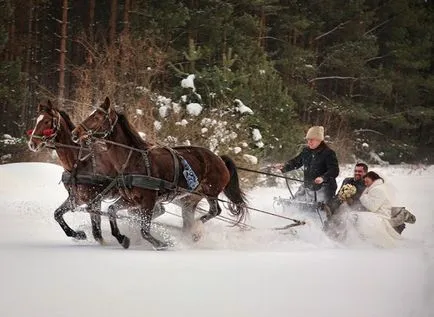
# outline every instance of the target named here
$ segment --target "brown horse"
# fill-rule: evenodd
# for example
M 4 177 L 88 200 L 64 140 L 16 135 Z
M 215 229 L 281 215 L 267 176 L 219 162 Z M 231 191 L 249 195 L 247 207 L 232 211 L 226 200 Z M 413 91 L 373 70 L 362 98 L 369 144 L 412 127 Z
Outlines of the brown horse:
M 101 192 L 107 187 L 110 182 L 109 176 L 115 177 L 116 173 L 113 170 L 113 166 L 103 160 L 99 160 L 97 156 L 102 154 L 91 155 L 89 151 L 83 150 L 83 157 L 88 157 L 85 159 L 80 159 L 80 149 L 71 139 L 71 132 L 75 127 L 66 112 L 56 109 L 49 100 L 45 105 L 39 103 L 38 110 L 38 115 L 35 126 L 33 130 L 28 131 L 29 137 L 28 146 L 30 150 L 35 152 L 47 147 L 54 148 L 65 171 L 62 179 L 69 194 L 68 198 L 58 207 L 54 213 L 54 217 L 64 231 L 67 236 L 79 239 L 86 239 L 86 234 L 82 231 L 74 231 L 64 220 L 63 215 L 77 206 L 83 204 L 90 204 L 86 209 L 91 214 L 92 232 L 94 237 L 99 243 L 103 243 L 101 231 L 101 216 L 99 213 L 101 200 L 96 199 Z M 109 212 L 114 212 L 123 207 L 129 206 L 126 202 L 121 199 L 109 207 Z M 129 244 L 129 239 L 120 235 L 120 242 L 126 249 Z M 111 196 L 118 195 L 117 189 L 114 189 L 106 195 Z
M 84 143 L 99 136 L 99 140 L 106 139 L 107 155 L 101 159 L 110 160 L 119 175 L 135 175 L 132 182 L 121 190 L 124 199 L 139 207 L 139 213 L 142 218 L 141 225 L 141 231 L 143 238 L 150 242 L 156 250 L 167 248 L 167 244 L 153 237 L 150 232 L 150 228 L 154 204 L 171 195 L 177 198 L 174 202 L 182 206 L 183 225 L 184 229 L 191 229 L 194 224 L 202 224 L 222 213 L 218 201 L 218 196 L 222 191 L 230 200 L 229 211 L 241 221 L 248 212 L 244 193 L 240 190 L 237 169 L 233 161 L 227 156 L 218 156 L 206 148 L 190 146 L 177 147 L 173 149 L 165 147 L 154 146 L 144 141 L 128 121 L 125 116 L 115 111 L 110 105 L 110 101 L 107 97 L 103 104 L 91 113 L 89 117 L 79 124 L 73 132 L 73 141 Z M 210 206 L 209 212 L 201 217 L 198 222 L 194 220 L 194 210 L 198 204 L 205 197 Z M 154 182 L 163 181 L 160 188 L 145 188 L 137 184 L 142 174 L 151 177 Z M 188 184 L 184 174 L 189 167 L 197 177 L 197 186 L 192 193 L 192 184 Z M 173 184 L 172 188 L 163 185 Z M 138 181 L 134 183 L 134 178 Z

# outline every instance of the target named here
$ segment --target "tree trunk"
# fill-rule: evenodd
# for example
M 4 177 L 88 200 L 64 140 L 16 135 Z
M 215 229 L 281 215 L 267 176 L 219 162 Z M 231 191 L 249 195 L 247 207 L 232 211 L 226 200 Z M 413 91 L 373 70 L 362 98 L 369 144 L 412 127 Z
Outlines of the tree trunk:
M 125 0 L 124 10 L 123 19 L 123 31 L 124 35 L 127 35 L 129 32 L 129 28 L 130 24 L 129 19 L 129 13 L 131 6 L 131 0 Z
M 58 101 L 59 105 L 63 105 L 64 100 L 65 82 L 65 70 L 66 48 L 67 30 L 68 4 L 68 0 L 63 0 L 62 12 L 61 29 L 60 55 L 59 68 L 59 80 Z
M 266 17 L 265 10 L 264 6 L 261 7 L 260 20 L 259 41 L 259 46 L 264 49 L 265 49 L 266 39 L 267 34 L 266 27 Z
M 30 66 L 32 62 L 33 48 L 33 20 L 35 7 L 34 6 L 33 0 L 29 0 L 29 7 L 28 22 L 28 26 L 27 24 L 28 30 L 26 48 L 26 56 L 23 69 L 26 76 L 27 76 L 26 87 L 27 92 L 33 93 L 31 87 L 32 86 L 30 70 Z M 28 125 L 30 121 L 29 119 L 30 113 L 29 105 L 32 104 L 31 100 L 28 100 L 26 96 L 26 101 L 23 106 L 22 113 L 22 119 L 25 126 L 29 126 Z
M 112 45 L 113 45 L 115 41 L 116 31 L 117 11 L 117 0 L 112 0 L 111 3 L 110 19 L 109 26 L 109 44 Z
M 94 35 L 95 17 L 95 7 L 96 5 L 95 0 L 90 0 L 89 3 L 89 7 L 88 20 L 89 18 L 88 33 L 89 39 L 91 43 L 92 45 L 94 41 Z

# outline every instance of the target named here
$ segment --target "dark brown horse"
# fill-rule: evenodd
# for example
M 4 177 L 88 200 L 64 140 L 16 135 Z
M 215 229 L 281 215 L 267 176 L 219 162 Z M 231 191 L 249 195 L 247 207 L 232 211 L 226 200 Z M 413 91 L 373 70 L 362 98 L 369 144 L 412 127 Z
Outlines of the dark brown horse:
M 99 151 L 93 157 L 89 151 L 83 150 L 82 156 L 88 158 L 84 159 L 80 159 L 80 149 L 71 139 L 71 132 L 75 127 L 67 114 L 63 111 L 56 109 L 49 100 L 45 105 L 39 104 L 35 126 L 33 130 L 28 131 L 29 137 L 28 145 L 29 149 L 36 152 L 48 146 L 55 149 L 62 165 L 66 172 L 63 176 L 62 179 L 69 194 L 68 198 L 58 207 L 54 213 L 55 220 L 57 221 L 67 236 L 79 239 L 86 239 L 86 234 L 82 231 L 74 231 L 65 221 L 63 217 L 66 212 L 73 210 L 76 206 L 84 204 L 90 204 L 86 209 L 91 214 L 92 232 L 94 237 L 99 243 L 103 243 L 101 231 L 101 216 L 99 213 L 101 200 L 96 199 L 98 195 L 105 189 L 111 180 L 106 176 L 116 176 L 113 166 L 109 163 L 99 159 L 96 155 L 102 155 L 103 153 Z M 114 212 L 123 207 L 128 207 L 127 203 L 121 199 L 109 207 L 109 211 Z M 120 235 L 120 242 L 126 249 L 129 244 L 129 239 Z M 109 196 L 118 195 L 117 188 L 106 194 Z
M 99 140 L 106 139 L 107 154 L 102 159 L 110 161 L 120 175 L 147 175 L 158 180 L 164 180 L 166 184 L 174 184 L 173 189 L 162 186 L 158 189 L 143 188 L 143 186 L 135 186 L 134 181 L 128 186 L 121 190 L 122 196 L 133 205 L 138 206 L 139 213 L 142 218 L 141 225 L 141 231 L 143 238 L 150 242 L 156 250 L 166 248 L 167 244 L 153 237 L 150 232 L 150 228 L 154 204 L 171 195 L 179 199 L 174 202 L 182 206 L 183 225 L 185 229 L 191 229 L 195 224 L 204 223 L 220 214 L 221 209 L 218 203 L 218 195 L 223 191 L 230 201 L 229 211 L 241 221 L 248 211 L 244 194 L 240 189 L 237 169 L 233 161 L 227 156 L 218 156 L 206 148 L 190 146 L 177 147 L 173 149 L 165 147 L 154 146 L 144 141 L 130 124 L 124 115 L 116 112 L 110 105 L 110 101 L 107 97 L 103 104 L 91 113 L 89 117 L 79 124 L 73 132 L 73 138 L 75 142 L 86 142 L 99 136 Z M 201 217 L 198 222 L 194 220 L 194 210 L 203 197 L 207 200 L 210 206 L 209 212 Z M 188 184 L 184 175 L 186 163 L 191 168 L 197 177 L 198 185 L 191 193 L 191 184 Z

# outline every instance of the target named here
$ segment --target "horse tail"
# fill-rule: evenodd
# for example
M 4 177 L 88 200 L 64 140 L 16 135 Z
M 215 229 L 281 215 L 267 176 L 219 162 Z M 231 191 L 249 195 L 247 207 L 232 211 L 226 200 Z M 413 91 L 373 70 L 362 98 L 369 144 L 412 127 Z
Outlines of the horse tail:
M 230 174 L 230 178 L 229 182 L 224 189 L 224 193 L 230 200 L 228 208 L 231 214 L 237 217 L 237 224 L 244 220 L 248 213 L 247 202 L 245 193 L 241 189 L 239 183 L 239 179 L 236 165 L 232 159 L 226 155 L 222 155 L 221 158 L 224 162 Z

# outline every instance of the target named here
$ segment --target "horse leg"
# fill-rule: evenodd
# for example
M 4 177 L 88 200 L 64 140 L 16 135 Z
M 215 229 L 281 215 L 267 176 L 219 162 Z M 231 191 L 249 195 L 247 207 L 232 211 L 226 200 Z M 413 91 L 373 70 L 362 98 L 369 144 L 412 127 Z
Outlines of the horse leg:
M 192 232 L 192 237 L 195 242 L 199 241 L 203 234 L 203 224 L 213 218 L 217 216 L 221 213 L 221 209 L 219 205 L 217 200 L 211 198 L 207 199 L 207 200 L 210 206 L 208 213 L 200 217 L 199 220 L 194 222 L 194 225 L 192 229 L 193 233 Z
M 70 196 L 59 207 L 55 210 L 54 215 L 55 220 L 59 223 L 60 226 L 68 237 L 72 237 L 79 240 L 85 240 L 86 238 L 86 234 L 82 231 L 75 231 L 71 228 L 68 225 L 65 221 L 63 217 L 64 214 L 69 211 L 73 209 Z
M 182 208 L 183 230 L 183 232 L 189 232 L 192 228 L 194 225 L 195 221 L 194 217 L 195 213 L 195 210 L 202 197 L 199 197 L 191 195 L 183 197 L 176 202 L 176 204 Z
M 92 233 L 94 238 L 99 244 L 103 244 L 104 242 L 103 237 L 102 239 L 101 224 L 101 216 L 99 212 L 100 211 L 95 208 L 95 206 L 91 206 L 89 209 L 91 219 L 92 229 Z
M 130 244 L 130 239 L 124 235 L 121 234 L 117 224 L 117 220 L 116 215 L 117 211 L 125 207 L 127 207 L 127 204 L 122 198 L 118 200 L 113 204 L 108 207 L 109 220 L 112 234 L 117 240 L 125 249 L 129 248 Z
M 140 224 L 142 237 L 149 242 L 150 242 L 155 250 L 163 250 L 167 249 L 169 245 L 166 243 L 157 239 L 151 235 L 150 231 L 151 229 L 151 222 L 152 218 L 153 210 L 152 208 L 144 208 L 142 205 L 140 212 L 141 217 L 141 221 Z
M 159 217 L 165 213 L 166 211 L 164 205 L 160 203 L 156 203 L 153 211 L 152 220 L 153 220 Z
M 209 211 L 207 214 L 204 215 L 199 219 L 203 222 L 201 223 L 205 223 L 215 217 L 216 217 L 221 214 L 221 208 L 218 203 L 217 199 L 213 198 L 209 197 L 211 198 L 207 198 L 207 200 L 210 206 Z
M 191 209 L 190 206 L 182 206 L 182 210 L 183 228 L 183 232 L 189 232 L 193 226 L 195 221 L 194 218 L 194 210 Z

